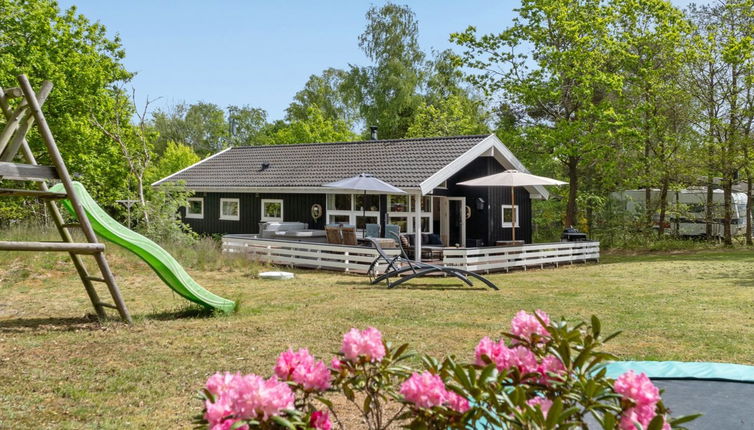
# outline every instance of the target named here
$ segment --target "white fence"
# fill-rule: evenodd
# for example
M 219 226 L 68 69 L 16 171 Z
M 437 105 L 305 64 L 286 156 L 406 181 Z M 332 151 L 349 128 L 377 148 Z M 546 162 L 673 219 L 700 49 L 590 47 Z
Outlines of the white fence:
M 456 267 L 479 273 L 485 273 L 504 270 L 508 271 L 515 268 L 540 267 L 547 265 L 557 265 L 565 263 L 584 262 L 592 260 L 599 261 L 600 255 L 599 242 L 593 241 L 583 242 L 563 242 L 506 247 L 465 248 L 461 249 L 451 248 L 445 249 L 443 253 L 443 266 Z
M 273 264 L 309 268 L 335 270 L 357 273 L 365 273 L 378 254 L 373 248 L 364 246 L 347 246 L 322 243 L 259 238 L 246 235 L 228 235 L 223 237 L 222 252 L 243 254 L 257 261 Z M 444 248 L 442 265 L 483 273 L 530 267 L 540 267 L 578 262 L 599 261 L 600 255 L 599 242 L 589 241 L 585 242 L 564 242 L 505 247 L 461 248 Z M 396 249 L 384 249 L 385 253 L 391 256 L 398 255 L 400 251 Z M 384 268 L 383 264 L 377 267 L 379 273 Z
M 254 260 L 271 264 L 320 269 L 335 270 L 358 273 L 366 273 L 378 254 L 373 248 L 365 246 L 350 246 L 311 242 L 256 238 L 250 236 L 234 235 L 227 235 L 222 238 L 222 251 L 229 254 L 238 253 L 243 254 Z M 401 252 L 397 249 L 383 249 L 387 255 L 394 256 Z M 384 264 L 376 266 L 378 274 L 384 268 Z

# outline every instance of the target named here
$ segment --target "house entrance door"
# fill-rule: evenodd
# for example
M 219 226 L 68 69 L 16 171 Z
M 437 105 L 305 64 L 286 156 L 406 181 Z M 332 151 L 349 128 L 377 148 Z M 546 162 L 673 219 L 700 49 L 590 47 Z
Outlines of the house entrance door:
M 441 218 L 440 227 L 440 234 L 446 246 L 454 246 L 458 245 L 465 247 L 466 236 L 465 197 L 440 197 L 440 214 Z

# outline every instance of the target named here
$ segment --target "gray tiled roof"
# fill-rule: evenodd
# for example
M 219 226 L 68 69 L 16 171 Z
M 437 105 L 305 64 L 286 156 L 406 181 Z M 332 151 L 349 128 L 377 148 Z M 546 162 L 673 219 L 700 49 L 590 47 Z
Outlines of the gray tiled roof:
M 213 187 L 315 187 L 362 173 L 369 173 L 397 187 L 417 188 L 421 183 L 486 138 L 488 135 L 387 140 L 375 140 L 356 142 L 234 147 L 176 174 L 158 181 L 156 185 L 168 181 L 184 181 L 188 188 Z M 263 169 L 263 163 L 269 163 L 269 167 Z

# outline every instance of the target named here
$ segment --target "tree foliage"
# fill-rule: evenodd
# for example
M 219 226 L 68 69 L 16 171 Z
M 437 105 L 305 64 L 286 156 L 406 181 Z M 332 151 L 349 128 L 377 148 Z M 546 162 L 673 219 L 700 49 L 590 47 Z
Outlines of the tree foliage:
M 93 115 L 101 121 L 113 118 L 120 107 L 113 100 L 112 87 L 128 81 L 132 76 L 122 64 L 124 54 L 119 37 L 109 38 L 103 25 L 94 23 L 78 13 L 75 6 L 62 12 L 55 2 L 43 0 L 5 0 L 0 3 L 0 85 L 7 87 L 17 86 L 16 75 L 26 74 L 36 89 L 43 80 L 51 80 L 55 86 L 43 108 L 48 122 L 70 171 L 80 174 L 79 179 L 100 202 L 107 205 L 124 193 L 127 185 L 127 168 L 118 146 L 104 135 L 90 120 Z M 42 144 L 36 133 L 31 133 L 29 139 L 34 154 L 42 154 Z M 41 164 L 50 163 L 45 157 L 38 157 Z M 3 205 L 12 203 L 3 200 Z
M 404 136 L 417 109 L 421 102 L 419 91 L 423 78 L 423 67 L 425 56 L 418 43 L 418 22 L 413 11 L 407 6 L 387 3 L 380 7 L 372 6 L 366 14 L 367 25 L 364 31 L 359 37 L 359 46 L 375 65 L 362 67 L 352 66 L 346 85 L 360 107 L 361 114 L 366 126 L 378 125 L 383 138 L 400 138 Z

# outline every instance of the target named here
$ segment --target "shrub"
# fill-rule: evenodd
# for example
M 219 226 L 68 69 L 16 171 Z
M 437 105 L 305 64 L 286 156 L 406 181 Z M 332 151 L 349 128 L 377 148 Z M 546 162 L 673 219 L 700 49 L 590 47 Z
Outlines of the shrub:
M 521 429 L 588 428 L 587 417 L 604 429 L 632 429 L 661 430 L 676 428 L 697 417 L 691 416 L 671 419 L 660 397 L 660 392 L 644 374 L 625 373 L 615 380 L 606 377 L 605 362 L 616 358 L 601 350 L 602 345 L 618 333 L 603 338 L 598 318 L 573 325 L 564 320 L 552 321 L 542 310 L 531 314 L 521 311 L 512 319 L 510 331 L 500 339 L 483 338 L 474 350 L 474 362 L 460 362 L 454 356 L 440 360 L 423 355 L 419 369 L 408 366 L 408 345 L 393 346 L 383 341 L 381 333 L 372 327 L 362 331 L 353 328 L 344 335 L 342 349 L 327 366 L 304 349 L 284 351 L 279 357 L 272 377 L 267 379 L 257 375 L 218 373 L 210 377 L 201 395 L 205 411 L 196 419 L 200 428 L 223 429 L 307 429 L 330 430 L 334 425 L 345 428 L 331 400 L 331 394 L 340 394 L 353 404 L 369 430 L 380 430 L 397 425 L 410 429 Z

